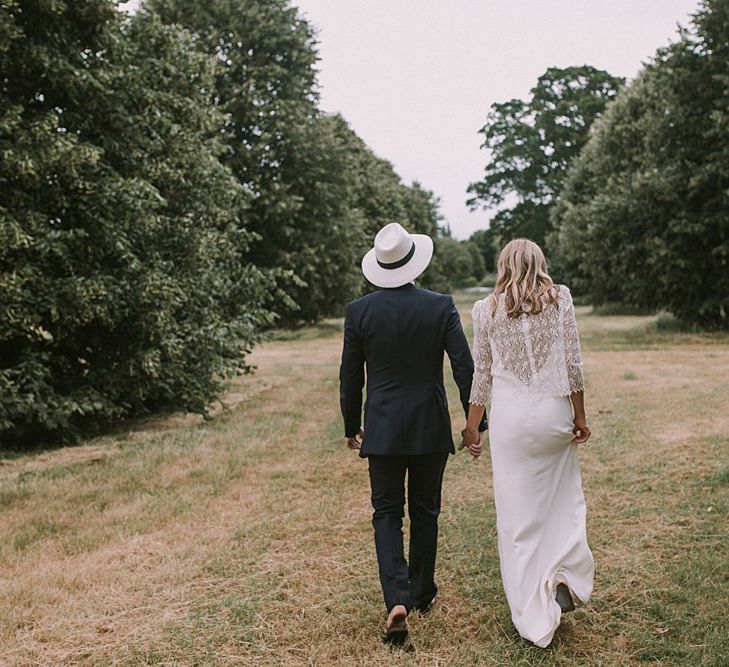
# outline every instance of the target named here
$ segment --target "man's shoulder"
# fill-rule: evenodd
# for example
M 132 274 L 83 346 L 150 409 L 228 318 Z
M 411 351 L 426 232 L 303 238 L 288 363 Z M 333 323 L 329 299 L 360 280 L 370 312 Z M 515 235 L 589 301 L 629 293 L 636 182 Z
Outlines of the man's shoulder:
M 364 305 L 369 301 L 376 297 L 379 291 L 374 291 L 366 294 L 356 299 L 350 301 L 345 305 L 346 310 L 355 310 Z
M 454 299 L 451 295 L 424 289 L 418 288 L 414 290 L 419 309 L 425 307 L 429 310 L 440 313 L 444 317 L 448 317 L 455 307 Z
M 366 294 L 346 304 L 346 312 L 358 312 L 369 304 L 374 304 L 383 299 L 386 304 L 397 290 L 380 289 Z M 419 301 L 435 305 L 447 306 L 453 303 L 453 299 L 451 295 L 441 293 L 417 287 L 413 287 L 407 291 L 406 294 L 415 298 Z
M 429 290 L 422 288 L 416 288 L 416 292 L 424 298 L 430 299 L 437 302 L 448 303 L 452 301 L 453 297 L 450 295 L 434 291 Z

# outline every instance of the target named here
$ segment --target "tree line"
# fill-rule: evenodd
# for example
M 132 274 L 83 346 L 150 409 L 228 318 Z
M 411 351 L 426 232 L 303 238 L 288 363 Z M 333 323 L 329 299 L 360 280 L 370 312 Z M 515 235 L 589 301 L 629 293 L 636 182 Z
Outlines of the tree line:
M 375 155 L 340 115 L 326 115 L 318 108 L 316 38 L 312 27 L 287 0 L 149 0 L 131 17 L 118 11 L 113 0 L 75 0 L 72 4 L 10 0 L 0 6 L 0 426 L 1 444 L 55 435 L 72 435 L 104 427 L 122 418 L 171 407 L 205 413 L 230 376 L 251 370 L 245 357 L 267 328 L 310 322 L 339 313 L 344 303 L 367 289 L 356 266 L 378 229 L 392 221 L 435 237 L 446 261 L 436 261 L 426 280 L 429 287 L 446 290 L 462 279 L 451 269 L 454 243 L 439 218 L 437 197 L 418 183 L 404 184 L 389 162 Z
M 483 180 L 469 186 L 471 206 L 497 210 L 491 225 L 464 242 L 451 238 L 433 193 L 418 183 L 404 184 L 388 161 L 374 154 L 341 116 L 321 113 L 317 91 L 315 30 L 287 0 L 147 0 L 133 17 L 120 13 L 112 0 L 47 3 L 7 0 L 0 11 L 0 444 L 89 432 L 128 417 L 162 409 L 183 409 L 204 414 L 232 375 L 250 371 L 247 355 L 270 326 L 293 326 L 340 313 L 344 303 L 367 289 L 358 266 L 376 231 L 392 221 L 435 238 L 435 258 L 422 279 L 423 286 L 441 291 L 477 284 L 494 266 L 497 250 L 512 237 L 527 236 L 546 245 L 556 275 L 597 304 L 611 301 L 670 310 L 687 321 L 720 328 L 727 325 L 727 110 L 727 6 L 717 0 L 707 0 L 691 26 L 631 83 L 589 66 L 547 69 L 527 98 L 493 105 L 482 132 L 489 158 Z
M 659 50 L 631 83 L 589 66 L 547 70 L 526 99 L 494 104 L 482 132 L 490 156 L 482 180 L 470 185 L 471 205 L 497 211 L 485 234 L 490 251 L 521 235 L 546 245 L 554 276 L 595 305 L 614 303 L 653 311 L 668 310 L 686 324 L 708 329 L 729 329 L 729 15 L 729 4 L 724 0 L 704 0 L 688 27 L 681 29 L 675 42 Z

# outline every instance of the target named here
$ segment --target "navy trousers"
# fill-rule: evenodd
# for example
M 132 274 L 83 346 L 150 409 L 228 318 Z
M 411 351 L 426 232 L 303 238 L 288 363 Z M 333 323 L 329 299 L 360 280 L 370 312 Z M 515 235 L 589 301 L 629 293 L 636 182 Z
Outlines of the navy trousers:
M 403 605 L 409 610 L 428 603 L 437 592 L 434 576 L 437 548 L 438 527 L 437 523 L 441 505 L 441 492 L 443 475 L 449 454 L 445 451 L 428 454 L 403 456 L 368 455 L 375 540 L 380 580 L 388 613 L 395 605 Z M 404 515 L 406 475 L 407 479 L 407 499 L 410 527 L 409 555 L 407 562 L 404 555 L 402 524 Z

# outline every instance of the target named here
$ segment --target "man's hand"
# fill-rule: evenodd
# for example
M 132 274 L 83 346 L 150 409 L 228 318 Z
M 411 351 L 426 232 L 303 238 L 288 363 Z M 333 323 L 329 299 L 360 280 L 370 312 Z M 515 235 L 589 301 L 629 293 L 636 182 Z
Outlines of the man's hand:
M 361 446 L 364 436 L 364 432 L 362 428 L 360 428 L 358 434 L 354 436 L 349 438 L 345 438 L 346 443 L 348 448 L 352 450 L 359 450 Z

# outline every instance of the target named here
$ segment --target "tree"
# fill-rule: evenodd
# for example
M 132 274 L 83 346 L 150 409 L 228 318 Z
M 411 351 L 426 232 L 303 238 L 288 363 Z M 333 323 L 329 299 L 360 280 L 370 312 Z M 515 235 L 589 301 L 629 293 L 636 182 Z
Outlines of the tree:
M 465 241 L 464 244 L 471 256 L 472 276 L 475 282 L 481 281 L 485 277 L 486 269 L 484 259 L 479 246 L 471 241 Z
M 342 130 L 340 118 L 319 114 L 309 121 L 301 135 L 303 142 L 297 151 L 299 155 L 297 169 L 288 176 L 292 190 L 305 193 L 292 211 L 291 225 L 300 235 L 279 249 L 280 261 L 287 267 L 295 267 L 297 281 L 287 287 L 286 291 L 296 304 L 295 308 L 279 310 L 281 323 L 313 322 L 324 316 L 338 314 L 343 304 L 361 293 L 363 282 L 362 274 L 357 268 L 367 242 L 365 232 L 366 222 L 356 200 L 358 169 L 356 157 L 349 153 L 351 138 Z M 270 243 L 270 239 L 263 237 L 262 244 Z
M 440 236 L 434 239 L 434 254 L 431 264 L 423 275 L 421 283 L 426 288 L 446 293 L 452 292 L 455 288 L 470 287 L 475 285 L 478 279 L 476 275 L 482 267 L 480 254 L 476 248 L 468 242 L 459 241 L 447 236 Z
M 225 376 L 247 370 L 245 355 L 268 316 L 261 305 L 267 283 L 256 267 L 241 260 L 251 237 L 244 224 L 248 195 L 219 159 L 224 118 L 210 103 L 217 63 L 197 52 L 189 35 L 142 15 L 124 23 L 111 1 L 79 0 L 73 3 L 6 3 L 0 35 L 1 100 L 0 133 L 0 367 L 0 439 L 6 442 L 42 434 L 67 435 L 150 409 L 173 407 L 203 412 L 221 389 Z
M 350 186 L 350 206 L 357 210 L 363 225 L 364 236 L 362 250 L 370 249 L 375 234 L 383 227 L 393 222 L 398 222 L 407 228 L 410 224 L 417 225 L 419 229 L 429 228 L 431 224 L 430 217 L 439 215 L 428 208 L 438 204 L 432 193 L 415 186 L 420 191 L 409 195 L 409 188 L 403 184 L 390 162 L 375 155 L 372 151 L 340 115 L 335 115 L 333 121 L 350 157 L 348 179 Z
M 351 162 L 345 153 L 346 143 L 334 121 L 323 116 L 317 108 L 316 57 L 314 30 L 286 0 L 148 0 L 145 6 L 159 13 L 166 23 L 181 25 L 196 33 L 198 47 L 222 63 L 214 87 L 219 106 L 227 115 L 226 137 L 229 150 L 224 160 L 252 197 L 247 218 L 260 240 L 247 249 L 248 259 L 278 272 L 280 290 L 273 294 L 270 306 L 280 315 L 280 324 L 316 320 L 332 313 L 357 290 L 351 269 L 361 233 L 350 219 Z
M 490 152 L 483 180 L 470 185 L 468 191 L 473 195 L 468 201 L 470 208 L 500 209 L 491 222 L 491 227 L 503 243 L 517 237 L 527 237 L 543 245 L 550 230 L 549 210 L 558 196 L 567 170 L 589 137 L 590 126 L 621 87 L 623 80 L 604 71 L 586 65 L 580 67 L 550 68 L 540 77 L 527 100 L 514 99 L 492 105 L 486 124 L 480 131 L 484 138 L 482 148 Z
M 411 188 L 403 185 L 389 162 L 376 157 L 340 116 L 326 116 L 317 109 L 315 36 L 312 28 L 286 0 L 262 3 L 255 0 L 148 0 L 146 6 L 160 13 L 164 21 L 185 26 L 197 34 L 199 48 L 220 60 L 222 66 L 216 84 L 216 97 L 229 118 L 226 134 L 230 153 L 225 159 L 245 188 L 253 194 L 248 219 L 260 240 L 249 248 L 248 257 L 279 272 L 281 288 L 270 302 L 283 324 L 312 321 L 338 312 L 342 305 L 365 287 L 357 269 L 359 258 L 380 228 L 393 221 L 434 232 L 438 228 L 427 200 L 430 195 L 416 184 Z
M 597 303 L 616 301 L 644 308 L 665 308 L 687 322 L 706 327 L 728 328 L 729 324 L 729 191 L 729 115 L 726 104 L 726 88 L 729 74 L 729 7 L 726 3 L 713 0 L 704 3 L 691 29 L 682 31 L 679 42 L 658 51 L 655 59 L 606 112 L 570 173 L 559 205 L 554 212 L 555 231 L 554 242 L 571 277 Z
M 484 230 L 478 230 L 471 235 L 469 241 L 477 247 L 482 257 L 485 272 L 493 273 L 496 271 L 497 247 L 496 233 L 493 229 L 489 228 Z
M 402 224 L 409 232 L 426 234 L 435 239 L 441 232 L 441 218 L 438 198 L 418 182 L 407 185 L 403 183 L 390 162 L 376 156 L 340 115 L 333 115 L 329 119 L 347 158 L 340 168 L 348 187 L 346 193 L 341 195 L 347 204 L 348 214 L 342 218 L 353 237 L 346 243 L 349 251 L 354 251 L 355 257 L 349 260 L 348 277 L 356 276 L 357 280 L 350 289 L 343 289 L 343 284 L 351 285 L 343 280 L 339 292 L 339 311 L 347 299 L 366 289 L 367 285 L 359 272 L 359 261 L 364 253 L 371 247 L 375 235 L 385 225 L 395 222 Z M 448 282 L 432 264 L 419 280 L 421 285 L 429 289 L 447 289 Z
M 411 186 L 402 185 L 402 199 L 406 220 L 403 224 L 409 232 L 428 235 L 433 238 L 439 235 L 442 218 L 439 209 L 439 200 L 433 192 L 424 188 L 419 182 L 415 181 Z

